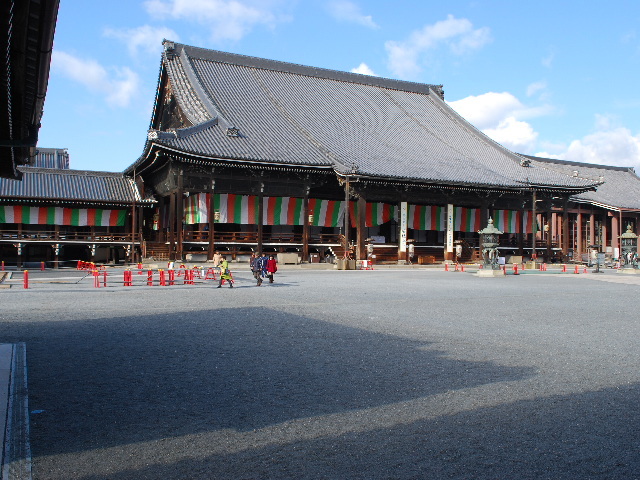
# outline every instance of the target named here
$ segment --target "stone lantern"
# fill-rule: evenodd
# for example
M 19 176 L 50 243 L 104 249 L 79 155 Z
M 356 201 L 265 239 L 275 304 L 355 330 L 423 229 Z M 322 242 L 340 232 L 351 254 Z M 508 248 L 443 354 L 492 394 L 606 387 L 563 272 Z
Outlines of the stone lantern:
M 621 250 L 620 257 L 621 268 L 618 272 L 627 273 L 638 273 L 638 256 L 637 252 L 638 244 L 638 237 L 632 230 L 632 226 L 629 224 L 626 232 L 620 235 Z
M 493 219 L 489 218 L 487 227 L 479 231 L 481 251 L 483 259 L 483 270 L 492 272 L 498 270 L 499 270 L 499 257 L 498 253 L 499 237 L 503 232 L 498 230 L 493 224 Z

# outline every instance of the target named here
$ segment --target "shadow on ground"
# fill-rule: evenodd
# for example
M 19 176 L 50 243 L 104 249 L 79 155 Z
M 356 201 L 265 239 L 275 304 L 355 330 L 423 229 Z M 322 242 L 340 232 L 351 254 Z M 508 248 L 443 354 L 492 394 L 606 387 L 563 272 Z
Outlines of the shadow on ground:
M 292 420 L 386 405 L 495 382 L 523 379 L 534 374 L 533 369 L 506 367 L 491 363 L 465 362 L 445 357 L 442 352 L 429 350 L 427 344 L 291 315 L 263 308 L 237 308 L 216 310 L 195 310 L 182 314 L 116 318 L 86 321 L 11 324 L 10 333 L 27 344 L 29 371 L 30 409 L 44 411 L 32 417 L 32 446 L 35 457 L 124 445 L 223 429 L 250 431 Z M 7 325 L 0 324 L 0 332 L 10 330 Z
M 564 480 L 587 479 L 629 480 L 640 478 L 640 459 L 638 452 L 640 413 L 637 407 L 640 385 L 635 385 L 567 396 L 557 396 L 528 401 L 521 401 L 493 408 L 480 409 L 387 429 L 244 451 L 238 454 L 210 457 L 200 461 L 183 461 L 168 465 L 154 465 L 137 471 L 124 471 L 107 477 L 111 480 L 172 478 L 197 480 L 216 479 L 375 479 L 537 479 Z M 105 476 L 85 476 L 81 480 L 107 480 Z

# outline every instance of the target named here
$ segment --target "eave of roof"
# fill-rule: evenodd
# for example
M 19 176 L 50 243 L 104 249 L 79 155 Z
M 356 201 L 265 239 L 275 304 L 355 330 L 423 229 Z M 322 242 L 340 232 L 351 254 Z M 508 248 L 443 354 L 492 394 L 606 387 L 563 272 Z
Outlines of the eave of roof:
M 0 96 L 3 111 L 10 111 L 12 116 L 5 116 L 0 119 L 0 177 L 19 178 L 21 173 L 16 166 L 28 163 L 37 142 L 48 82 L 52 47 L 59 4 L 59 0 L 42 1 L 38 0 L 1 1 L 0 15 L 8 21 L 1 23 L 7 26 L 7 30 L 0 32 L 0 46 L 3 52 L 8 52 L 8 62 L 2 62 L 0 69 L 0 82 L 5 89 Z
M 594 181 L 597 179 L 600 184 L 596 191 L 583 192 L 574 197 L 575 202 L 590 204 L 597 207 L 618 211 L 640 211 L 640 179 L 631 167 L 616 166 L 570 161 L 523 155 L 534 163 L 547 166 L 565 174 L 580 178 L 586 178 Z
M 338 175 L 355 174 L 365 177 L 424 183 L 516 189 L 553 189 L 576 192 L 597 188 L 599 182 L 570 176 L 539 165 L 524 167 L 523 157 L 508 150 L 487 137 L 452 110 L 442 99 L 442 87 L 309 67 L 192 47 L 165 41 L 164 63 L 179 104 L 186 115 L 200 122 L 195 126 L 170 132 L 151 131 L 142 157 L 125 171 L 130 172 L 156 160 L 150 158 L 157 147 L 207 158 L 278 165 L 297 164 L 320 167 L 332 167 Z M 237 126 L 238 135 L 229 134 L 229 126 Z

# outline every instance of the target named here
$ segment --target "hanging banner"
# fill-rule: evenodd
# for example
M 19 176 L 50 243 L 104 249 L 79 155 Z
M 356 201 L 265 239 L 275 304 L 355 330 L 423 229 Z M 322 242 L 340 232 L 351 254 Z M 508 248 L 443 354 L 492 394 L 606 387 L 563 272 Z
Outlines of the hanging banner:
M 214 211 L 218 212 L 219 218 L 215 223 L 258 224 L 259 197 L 254 195 L 214 194 Z M 288 197 L 263 197 L 263 225 L 304 225 L 304 202 L 302 198 Z M 339 227 L 344 217 L 343 202 L 339 201 L 309 199 L 309 210 L 313 217 L 312 226 Z M 185 224 L 209 223 L 209 193 L 198 193 L 185 198 L 184 219 Z
M 344 201 L 339 201 L 327 200 L 309 199 L 309 213 L 312 217 L 311 225 L 315 226 L 330 227 L 341 227 L 344 220 Z
M 459 207 L 455 207 L 455 231 L 464 232 L 476 232 L 482 228 L 481 223 L 481 209 Z
M 374 227 L 379 226 L 391 220 L 397 220 L 397 206 L 392 204 L 382 203 L 366 202 L 365 223 L 365 227 Z M 354 229 L 357 225 L 357 219 L 359 218 L 358 201 L 350 201 L 350 222 Z
M 407 202 L 401 202 L 400 207 L 400 223 L 399 227 L 400 229 L 400 233 L 399 252 L 406 252 L 407 248 L 407 206 Z
M 124 226 L 127 214 L 127 210 L 85 209 L 76 209 L 60 207 L 42 207 L 18 205 L 5 206 L 0 206 L 0 223 L 14 223 L 47 225 L 90 226 Z
M 446 243 L 446 252 L 453 252 L 454 232 L 454 216 L 455 212 L 453 204 L 447 204 L 447 220 Z
M 424 230 L 445 231 L 446 223 L 445 211 L 444 207 L 438 206 L 412 205 L 408 205 L 408 228 L 419 230 Z
M 304 211 L 302 198 L 284 197 L 264 197 L 263 202 L 263 225 L 304 225 Z
M 200 193 L 191 195 L 184 200 L 184 223 L 187 224 L 208 223 L 209 219 L 208 208 L 209 204 L 210 194 L 206 193 Z

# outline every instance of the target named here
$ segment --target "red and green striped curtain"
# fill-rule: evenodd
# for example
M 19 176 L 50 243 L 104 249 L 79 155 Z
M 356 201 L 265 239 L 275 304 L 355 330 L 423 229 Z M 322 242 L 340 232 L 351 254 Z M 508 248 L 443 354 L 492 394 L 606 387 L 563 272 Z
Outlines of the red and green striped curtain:
M 381 225 L 393 219 L 397 219 L 397 206 L 393 204 L 368 202 L 366 203 L 365 222 L 365 227 L 373 227 Z M 352 227 L 356 227 L 359 212 L 358 209 L 358 202 L 354 201 L 350 203 L 350 218 Z
M 197 193 L 199 194 L 191 195 L 185 199 L 184 206 L 184 223 L 189 224 L 208 223 L 209 214 L 208 216 L 210 194 L 206 193 Z
M 462 207 L 454 207 L 454 230 L 462 232 L 476 232 L 483 228 L 481 225 L 481 209 L 468 208 Z
M 257 224 L 259 217 L 259 197 L 254 195 L 214 194 L 214 207 L 219 213 L 221 218 L 215 223 Z M 303 225 L 304 219 L 303 199 L 291 197 L 263 197 L 263 225 Z M 184 217 L 185 224 L 209 223 L 209 211 L 210 193 L 200 193 L 185 198 Z M 310 199 L 310 209 L 312 204 Z
M 255 224 L 259 224 L 259 197 L 254 195 L 217 194 L 214 194 L 214 209 L 220 212 L 220 219 L 218 223 Z
M 416 205 L 410 204 L 408 207 L 408 219 L 407 217 L 408 228 L 419 230 L 425 230 L 446 231 L 446 207 L 440 206 Z
M 532 211 L 502 210 L 494 210 L 493 214 L 494 226 L 498 229 L 506 233 L 532 233 L 533 221 Z
M 286 197 L 264 197 L 263 208 L 263 225 L 304 225 L 304 202 L 302 198 Z
M 341 227 L 344 220 L 344 201 L 339 201 L 327 200 L 309 199 L 309 211 L 313 220 L 310 224 L 314 226 L 331 227 Z
M 87 209 L 78 209 L 59 207 L 43 207 L 19 205 L 14 205 L 8 206 L 0 206 L 0 223 L 12 223 L 54 225 L 87 226 L 124 226 L 127 214 L 127 210 Z

